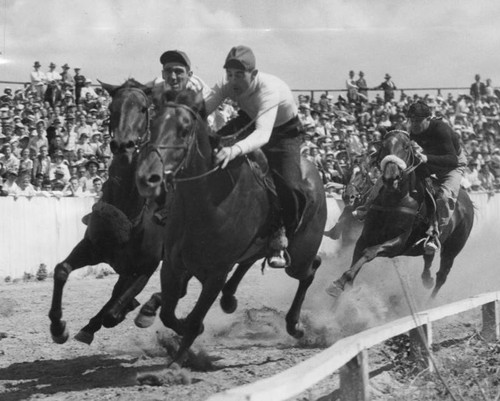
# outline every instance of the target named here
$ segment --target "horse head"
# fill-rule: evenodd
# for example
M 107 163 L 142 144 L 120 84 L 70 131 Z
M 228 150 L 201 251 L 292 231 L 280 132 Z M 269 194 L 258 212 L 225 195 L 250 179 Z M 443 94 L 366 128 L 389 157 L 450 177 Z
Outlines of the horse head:
M 384 137 L 379 150 L 380 167 L 383 181 L 386 188 L 390 188 L 401 191 L 401 184 L 406 183 L 409 172 L 413 171 L 413 165 L 415 158 L 409 135 L 406 131 L 394 130 L 387 133 Z
M 169 92 L 165 93 L 162 104 L 151 124 L 151 137 L 149 143 L 144 146 L 139 153 L 136 177 L 136 184 L 140 194 L 148 198 L 156 198 L 161 194 L 162 188 L 166 184 L 181 180 L 183 176 L 201 174 L 212 162 L 210 146 L 208 142 L 208 135 L 199 135 L 200 131 L 208 130 L 205 120 L 206 113 L 202 94 L 188 89 L 179 93 Z M 201 165 L 193 166 L 196 155 L 201 155 Z M 200 141 L 199 138 L 205 138 L 205 141 Z
M 99 81 L 104 89 L 110 94 L 112 100 L 109 106 L 109 131 L 112 138 L 110 145 L 111 150 L 115 157 L 119 155 L 125 156 L 129 163 L 132 161 L 133 156 L 136 151 L 148 138 L 150 114 L 149 111 L 151 103 L 149 96 L 152 89 L 130 78 L 123 84 L 119 86 L 110 85 Z

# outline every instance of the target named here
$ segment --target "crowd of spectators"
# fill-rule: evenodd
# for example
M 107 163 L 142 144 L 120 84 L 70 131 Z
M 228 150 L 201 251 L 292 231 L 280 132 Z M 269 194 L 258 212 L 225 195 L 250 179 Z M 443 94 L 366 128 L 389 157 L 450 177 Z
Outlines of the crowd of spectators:
M 99 198 L 113 156 L 110 149 L 110 137 L 107 122 L 110 97 L 102 88 L 93 86 L 91 80 L 82 75 L 79 67 L 73 68 L 74 74 L 70 74 L 70 67 L 65 63 L 57 73 L 55 63 L 50 63 L 48 72 L 43 73 L 39 62 L 35 61 L 29 82 L 21 89 L 6 88 L 0 98 L 0 195 L 25 196 L 71 196 L 75 197 L 90 196 Z M 434 118 L 443 118 L 456 132 L 468 157 L 468 164 L 462 187 L 470 191 L 483 190 L 492 193 L 500 187 L 500 99 L 489 78 L 484 84 L 478 74 L 468 93 L 444 94 L 407 95 L 402 89 L 396 97 L 396 86 L 387 73 L 382 84 L 369 88 L 361 70 L 356 80 L 354 71 L 350 71 L 346 84 L 346 91 L 335 97 L 327 92 L 314 99 L 309 95 L 299 95 L 297 101 L 303 132 L 302 154 L 316 165 L 331 196 L 339 193 L 352 175 L 352 171 L 368 157 L 373 142 L 379 141 L 389 129 L 406 129 L 406 113 L 411 103 L 418 99 L 424 99 L 432 109 Z M 209 122 L 215 131 L 237 113 L 233 104 L 228 101 L 210 116 Z M 375 165 L 370 172 L 374 181 L 379 173 Z M 369 96 L 372 89 L 383 93 Z

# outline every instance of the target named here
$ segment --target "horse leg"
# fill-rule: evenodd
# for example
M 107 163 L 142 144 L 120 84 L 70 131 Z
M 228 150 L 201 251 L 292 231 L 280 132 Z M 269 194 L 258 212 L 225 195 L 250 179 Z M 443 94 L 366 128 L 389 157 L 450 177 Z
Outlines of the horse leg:
M 305 296 L 309 287 L 313 281 L 316 271 L 319 267 L 321 263 L 321 258 L 317 255 L 316 255 L 311 265 L 312 269 L 312 273 L 307 277 L 299 281 L 299 285 L 295 295 L 291 306 L 286 316 L 286 324 L 287 332 L 292 336 L 297 339 L 302 338 L 304 334 L 304 330 L 299 326 L 299 322 L 301 310 Z
M 176 317 L 175 311 L 179 300 L 183 294 L 188 281 L 191 277 L 185 269 L 173 268 L 164 261 L 161 268 L 161 285 L 162 289 L 161 296 L 161 306 L 160 319 L 165 326 L 174 330 L 177 334 L 182 336 L 184 333 L 184 329 L 183 322 Z
M 236 270 L 232 275 L 230 279 L 227 281 L 222 290 L 222 296 L 220 300 L 220 304 L 222 309 L 225 313 L 232 313 L 236 310 L 238 303 L 236 297 L 234 296 L 240 283 L 244 276 L 253 264 L 256 261 L 252 260 L 239 264 Z
M 440 266 L 439 270 L 436 274 L 436 283 L 431 295 L 431 298 L 435 298 L 438 292 L 442 286 L 445 282 L 450 271 L 454 263 L 455 255 L 452 256 L 448 254 L 442 254 L 441 257 Z
M 334 240 L 335 240 L 339 239 L 343 232 L 345 228 L 346 220 L 348 219 L 348 215 L 352 213 L 352 207 L 348 206 L 346 206 L 339 217 L 337 222 L 334 227 L 329 230 L 324 232 L 324 235 Z
M 360 239 L 356 244 L 351 267 L 346 271 L 343 274 L 340 279 L 333 282 L 331 286 L 326 289 L 326 292 L 333 297 L 338 297 L 343 291 L 346 285 L 352 285 L 355 278 L 358 274 L 365 263 L 369 262 L 378 256 L 384 254 L 396 254 L 398 253 L 397 249 L 405 243 L 408 233 L 404 233 L 396 237 L 381 244 L 365 248 L 365 243 Z
M 124 283 L 121 293 L 112 298 L 114 301 L 104 313 L 102 320 L 104 327 L 109 328 L 116 326 L 119 323 L 124 320 L 127 313 L 135 309 L 139 304 L 135 297 L 143 290 L 149 279 L 152 273 L 148 274 L 144 274 L 131 278 Z
M 425 254 L 423 255 L 424 263 L 424 269 L 421 276 L 422 281 L 423 285 L 426 289 L 431 289 L 434 284 L 434 280 L 431 275 L 430 273 L 430 269 L 435 255 L 434 253 L 429 253 L 431 254 Z
M 77 245 L 63 262 L 57 264 L 54 270 L 54 283 L 51 307 L 48 316 L 51 321 L 50 330 L 53 341 L 59 344 L 65 343 L 69 337 L 69 333 L 65 322 L 62 318 L 62 299 L 64 286 L 71 272 L 85 266 L 98 264 L 102 260 L 93 253 L 93 247 L 90 241 L 84 237 Z
M 187 317 L 184 319 L 183 324 L 184 328 L 181 343 L 174 359 L 171 364 L 175 362 L 182 364 L 187 355 L 189 349 L 195 340 L 204 330 L 203 321 L 206 315 L 224 286 L 227 275 L 209 276 L 202 284 L 202 289 L 199 297 L 194 307 Z

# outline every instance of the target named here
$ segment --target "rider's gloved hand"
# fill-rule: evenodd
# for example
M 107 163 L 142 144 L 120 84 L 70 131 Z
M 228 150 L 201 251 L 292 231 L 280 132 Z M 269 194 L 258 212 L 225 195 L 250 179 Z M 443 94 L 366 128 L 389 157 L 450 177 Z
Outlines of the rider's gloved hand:
M 418 152 L 422 153 L 423 152 L 423 148 L 416 142 L 415 141 L 411 141 L 411 145 L 415 153 L 420 153 Z
M 240 146 L 236 144 L 230 147 L 224 147 L 217 152 L 215 156 L 215 162 L 217 165 L 222 164 L 220 168 L 224 169 L 230 161 L 243 154 L 243 152 Z
M 428 159 L 428 157 L 421 151 L 416 151 L 415 156 L 416 154 L 416 157 L 420 159 L 422 162 L 423 163 L 427 163 Z

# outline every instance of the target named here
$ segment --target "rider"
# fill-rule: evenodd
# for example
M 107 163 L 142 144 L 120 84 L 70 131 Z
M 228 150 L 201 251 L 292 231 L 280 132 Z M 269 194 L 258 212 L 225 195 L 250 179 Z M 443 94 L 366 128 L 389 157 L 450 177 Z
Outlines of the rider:
M 191 64 L 190 60 L 185 52 L 178 50 L 168 50 L 163 53 L 160 58 L 160 62 L 162 66 L 162 78 L 157 78 L 153 81 L 145 85 L 152 86 L 152 91 L 153 101 L 156 106 L 160 105 L 164 91 L 172 91 L 176 93 L 180 92 L 186 89 L 191 89 L 202 93 L 204 98 L 209 97 L 210 89 L 204 82 L 191 71 Z
M 432 113 L 428 105 L 424 101 L 420 100 L 411 105 L 408 112 L 410 137 L 415 142 L 416 154 L 423 164 L 417 169 L 427 176 L 435 174 L 439 188 L 436 197 L 436 204 L 438 221 L 433 233 L 431 240 L 426 242 L 426 252 L 433 252 L 439 249 L 438 236 L 441 230 L 449 221 L 453 213 L 467 162 L 465 154 L 461 147 L 457 136 L 449 125 L 439 118 L 432 118 Z
M 228 123 L 220 131 L 227 132 L 223 129 L 231 124 L 242 127 L 251 123 L 250 134 L 232 146 L 223 147 L 215 154 L 215 161 L 224 169 L 231 160 L 261 148 L 267 157 L 280 203 L 285 230 L 279 229 L 270 243 L 274 253 L 267 259 L 271 267 L 284 267 L 286 263 L 283 252 L 287 246 L 288 240 L 297 228 L 305 202 L 304 190 L 302 186 L 303 180 L 300 167 L 300 124 L 297 107 L 290 88 L 280 79 L 272 75 L 260 72 L 256 68 L 256 61 L 253 51 L 248 47 L 239 45 L 232 48 L 227 55 L 223 68 L 226 72 L 226 81 L 215 86 L 206 101 L 207 113 L 211 114 L 227 97 L 236 102 L 240 110 L 239 115 Z
M 186 89 L 191 89 L 197 92 L 201 92 L 204 98 L 210 93 L 210 89 L 199 77 L 195 76 L 191 70 L 191 64 L 190 60 L 185 52 L 178 50 L 168 50 L 163 53 L 159 59 L 162 66 L 162 79 L 158 78 L 146 85 L 152 87 L 152 94 L 153 102 L 156 107 L 160 107 L 163 98 L 163 94 L 167 91 L 178 93 Z M 162 206 L 155 212 L 154 217 L 157 223 L 163 224 L 168 216 L 168 209 L 162 201 Z

